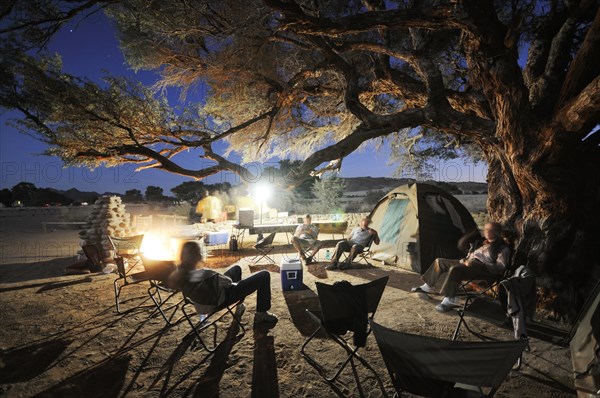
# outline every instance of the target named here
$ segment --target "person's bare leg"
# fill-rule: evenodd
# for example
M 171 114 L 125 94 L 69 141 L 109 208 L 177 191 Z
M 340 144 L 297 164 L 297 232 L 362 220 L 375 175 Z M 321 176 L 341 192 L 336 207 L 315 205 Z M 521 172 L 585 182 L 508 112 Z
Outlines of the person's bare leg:
M 351 265 L 356 256 L 364 250 L 364 247 L 360 245 L 354 244 L 350 249 L 349 254 L 344 264 L 340 265 L 339 269 L 344 270 L 350 268 Z
M 310 257 L 312 258 L 316 257 L 317 254 L 322 247 L 323 244 L 319 241 L 318 240 L 314 247 L 310 250 Z
M 292 244 L 293 246 L 296 250 L 299 256 L 302 260 L 306 260 L 306 257 L 302 249 L 301 244 L 300 238 L 293 236 L 292 239 Z

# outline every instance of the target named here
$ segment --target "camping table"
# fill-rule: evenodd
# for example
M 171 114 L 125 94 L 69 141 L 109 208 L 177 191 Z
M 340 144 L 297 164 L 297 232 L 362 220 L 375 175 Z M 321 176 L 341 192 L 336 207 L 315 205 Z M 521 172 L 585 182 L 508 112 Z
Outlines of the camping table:
M 250 235 L 277 233 L 282 232 L 286 234 L 287 241 L 290 242 L 288 234 L 293 234 L 298 225 L 299 224 L 261 224 L 263 225 L 248 226 L 238 225 L 234 225 L 235 234 L 241 248 L 243 244 L 243 240 L 246 229 Z
M 252 226 L 234 225 L 234 233 L 241 247 L 242 247 L 246 229 L 250 235 L 277 233 L 285 233 L 288 244 L 290 244 L 290 234 L 294 233 L 299 224 L 295 223 L 293 224 L 263 224 Z M 347 221 L 321 221 L 312 223 L 319 227 L 320 233 L 332 234 L 335 239 L 335 234 L 344 234 L 348 225 Z

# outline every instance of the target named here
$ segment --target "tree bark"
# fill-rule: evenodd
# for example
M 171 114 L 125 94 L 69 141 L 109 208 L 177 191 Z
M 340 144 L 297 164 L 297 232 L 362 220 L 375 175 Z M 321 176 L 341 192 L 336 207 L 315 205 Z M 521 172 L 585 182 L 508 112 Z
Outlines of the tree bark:
M 553 156 L 542 156 L 535 163 L 525 162 L 506 156 L 506 152 L 497 148 L 487 148 L 486 155 L 489 163 L 488 180 L 488 209 L 492 220 L 501 222 L 506 228 L 514 231 L 518 237 L 513 256 L 513 266 L 527 265 L 533 269 L 537 276 L 538 285 L 553 310 L 559 314 L 566 314 L 570 319 L 574 319 L 594 284 L 600 277 L 600 248 L 597 231 L 600 218 L 600 189 L 597 181 L 600 168 L 600 158 L 597 146 L 585 141 L 575 141 L 570 144 L 556 142 L 544 143 L 544 150 Z M 534 135 L 545 136 L 547 132 L 539 131 Z

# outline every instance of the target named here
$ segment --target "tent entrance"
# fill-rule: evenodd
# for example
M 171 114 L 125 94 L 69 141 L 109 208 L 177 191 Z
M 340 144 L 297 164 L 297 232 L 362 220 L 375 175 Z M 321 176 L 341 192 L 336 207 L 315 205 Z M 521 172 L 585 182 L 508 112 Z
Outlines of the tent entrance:
M 389 203 L 384 216 L 380 234 L 380 238 L 382 242 L 394 243 L 397 242 L 404 219 L 409 200 L 408 198 L 394 198 Z

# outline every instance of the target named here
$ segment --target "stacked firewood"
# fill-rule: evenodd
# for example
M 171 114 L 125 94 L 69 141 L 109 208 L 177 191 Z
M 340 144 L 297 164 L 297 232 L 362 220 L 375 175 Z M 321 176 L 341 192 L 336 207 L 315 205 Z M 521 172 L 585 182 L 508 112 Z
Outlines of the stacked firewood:
M 80 244 L 83 248 L 84 245 L 93 244 L 100 250 L 102 258 L 107 259 L 112 259 L 115 253 L 108 237 L 125 237 L 135 235 L 136 231 L 132 226 L 130 214 L 127 213 L 120 197 L 104 195 L 100 197 L 95 203 L 90 217 L 87 221 L 86 228 L 80 232 Z

